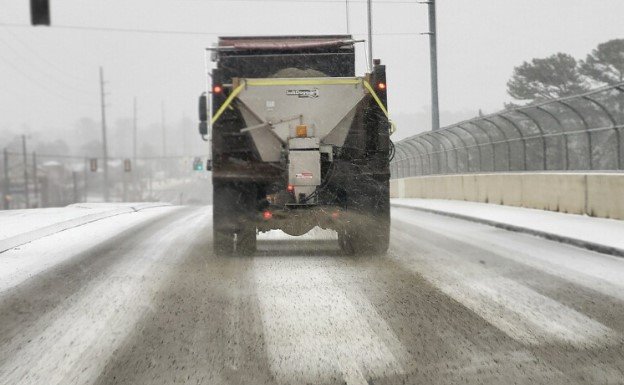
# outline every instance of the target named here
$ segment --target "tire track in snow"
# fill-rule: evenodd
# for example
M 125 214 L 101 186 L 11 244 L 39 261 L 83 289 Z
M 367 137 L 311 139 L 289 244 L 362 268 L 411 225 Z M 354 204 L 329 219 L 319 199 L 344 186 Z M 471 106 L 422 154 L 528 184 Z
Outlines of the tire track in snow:
M 442 247 L 428 242 L 425 250 L 420 246 L 415 246 L 411 235 L 396 228 L 395 235 L 399 242 L 393 242 L 393 252 L 405 267 L 419 274 L 447 295 L 470 309 L 489 323 L 519 342 L 530 345 L 536 345 L 552 343 L 567 343 L 579 348 L 603 346 L 620 340 L 619 334 L 595 320 L 531 289 L 511 279 L 502 277 L 482 266 L 465 260 L 460 256 L 449 253 Z
M 183 254 L 193 238 L 207 221 L 208 212 L 201 210 L 193 213 L 152 234 L 136 245 L 110 273 L 64 300 L 73 304 L 61 314 L 50 314 L 38 320 L 36 324 L 21 333 L 20 337 L 3 346 L 3 350 L 10 352 L 10 359 L 0 365 L 0 383 L 9 384 L 21 383 L 25 384 L 34 383 L 59 384 L 72 383 L 89 383 L 95 380 L 115 348 L 125 340 L 146 307 L 151 307 L 151 290 L 159 285 L 159 263 L 168 260 L 175 260 Z M 151 275 L 151 279 L 146 281 L 145 277 Z
M 400 342 L 369 302 L 363 296 L 356 306 L 331 279 L 326 269 L 337 268 L 333 262 L 325 258 L 291 256 L 287 258 L 263 258 L 254 260 L 254 273 L 262 314 L 270 365 L 278 382 L 283 384 L 298 383 L 327 383 L 339 376 L 349 385 L 368 384 L 365 378 L 391 376 L 404 372 L 400 362 L 407 354 L 396 357 L 393 352 L 404 351 Z M 368 322 L 366 317 L 375 319 L 375 323 Z

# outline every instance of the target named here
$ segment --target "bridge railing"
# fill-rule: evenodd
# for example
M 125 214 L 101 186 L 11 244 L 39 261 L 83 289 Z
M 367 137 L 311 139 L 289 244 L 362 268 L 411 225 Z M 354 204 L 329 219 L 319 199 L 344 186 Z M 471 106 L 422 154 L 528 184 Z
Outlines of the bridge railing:
M 492 172 L 592 170 L 624 170 L 624 82 L 616 85 L 601 88 L 582 94 L 504 110 L 493 114 L 477 117 L 448 126 L 436 131 L 421 133 L 396 143 L 396 151 L 391 165 L 392 179 L 422 175 L 461 174 Z

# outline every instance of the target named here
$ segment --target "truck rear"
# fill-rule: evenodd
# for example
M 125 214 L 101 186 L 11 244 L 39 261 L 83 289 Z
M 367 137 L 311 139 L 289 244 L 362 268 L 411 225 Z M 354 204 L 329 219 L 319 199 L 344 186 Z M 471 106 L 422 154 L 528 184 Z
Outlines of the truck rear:
M 355 77 L 355 42 L 351 36 L 295 36 L 291 37 L 222 37 L 211 50 L 216 66 L 211 73 L 212 83 L 210 95 L 200 97 L 200 133 L 204 137 L 210 134 L 212 139 L 212 157 L 214 248 L 218 254 L 250 254 L 256 250 L 256 233 L 279 228 L 290 235 L 302 235 L 316 226 L 337 231 L 341 248 L 347 253 L 383 253 L 388 249 L 390 224 L 389 203 L 389 161 L 393 147 L 389 138 L 392 127 L 387 115 L 387 93 L 385 67 L 377 59 L 371 73 Z

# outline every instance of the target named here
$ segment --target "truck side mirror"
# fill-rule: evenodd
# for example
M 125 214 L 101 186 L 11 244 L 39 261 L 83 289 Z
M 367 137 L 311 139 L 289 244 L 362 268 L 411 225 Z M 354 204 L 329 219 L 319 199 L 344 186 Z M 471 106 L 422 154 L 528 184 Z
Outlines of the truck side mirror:
M 206 93 L 203 93 L 199 98 L 199 121 L 200 119 L 199 127 L 199 131 L 202 136 L 208 135 L 208 127 L 207 120 L 208 122 L 207 100 Z
M 202 94 L 199 98 L 199 120 L 203 122 L 203 121 L 207 121 L 208 117 L 207 104 L 207 98 L 206 93 L 202 93 Z

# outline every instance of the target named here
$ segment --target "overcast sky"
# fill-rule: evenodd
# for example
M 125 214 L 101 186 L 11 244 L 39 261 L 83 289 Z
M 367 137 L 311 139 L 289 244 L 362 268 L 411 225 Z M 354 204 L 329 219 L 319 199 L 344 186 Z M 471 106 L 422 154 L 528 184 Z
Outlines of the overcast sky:
M 51 0 L 53 28 L 29 26 L 28 0 L 0 0 L 0 130 L 18 132 L 25 125 L 34 131 L 63 132 L 79 118 L 88 117 L 99 120 L 98 66 L 104 66 L 110 121 L 131 116 L 133 96 L 138 98 L 140 125 L 159 122 L 161 101 L 165 103 L 165 120 L 172 121 L 196 114 L 196 99 L 204 87 L 203 48 L 212 44 L 218 35 L 327 34 L 347 33 L 345 0 L 113 0 L 99 1 L 77 0 Z M 443 122 L 448 123 L 455 113 L 476 114 L 479 109 L 490 112 L 500 109 L 508 98 L 504 87 L 515 65 L 534 57 L 542 57 L 560 51 L 582 58 L 600 42 L 623 37 L 624 0 L 438 0 L 440 98 Z M 388 65 L 390 112 L 405 115 L 421 113 L 430 105 L 428 37 L 419 33 L 427 31 L 427 7 L 410 1 L 374 1 L 374 55 Z M 361 0 L 349 3 L 350 32 L 364 38 L 366 2 Z M 358 72 L 364 73 L 364 45 L 358 45 Z M 195 33 L 116 32 L 108 28 Z M 419 127 L 399 127 L 405 134 L 430 129 L 419 123 Z M 103 29 L 73 29 L 66 26 L 98 27 Z

